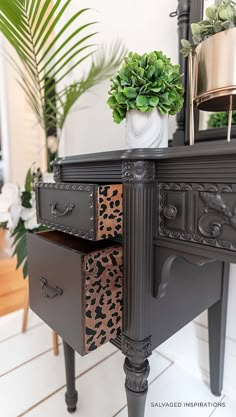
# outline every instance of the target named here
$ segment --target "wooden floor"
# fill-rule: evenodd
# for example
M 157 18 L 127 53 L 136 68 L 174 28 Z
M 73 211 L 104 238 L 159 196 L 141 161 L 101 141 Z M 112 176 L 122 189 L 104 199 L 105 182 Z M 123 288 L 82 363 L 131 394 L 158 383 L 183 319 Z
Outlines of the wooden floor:
M 27 288 L 27 280 L 23 279 L 22 273 L 20 270 L 16 271 L 16 258 L 12 259 L 9 255 L 7 255 L 4 249 L 4 241 L 3 232 L 1 229 L 0 234 L 0 316 L 4 315 L 23 308 L 25 300 Z

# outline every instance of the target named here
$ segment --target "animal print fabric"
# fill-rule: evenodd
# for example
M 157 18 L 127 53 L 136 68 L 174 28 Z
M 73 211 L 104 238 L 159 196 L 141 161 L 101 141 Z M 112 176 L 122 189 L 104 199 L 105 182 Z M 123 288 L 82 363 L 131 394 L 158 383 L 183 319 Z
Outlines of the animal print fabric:
M 112 185 L 106 185 L 98 187 L 98 193 L 97 197 L 98 205 L 97 233 L 97 239 L 105 239 L 114 237 L 118 237 L 122 235 L 123 208 L 122 184 L 116 184 Z
M 122 246 L 117 246 L 94 252 L 87 254 L 84 259 L 85 277 L 85 352 L 89 353 L 105 343 L 121 334 L 122 318 L 122 287 L 123 271 Z

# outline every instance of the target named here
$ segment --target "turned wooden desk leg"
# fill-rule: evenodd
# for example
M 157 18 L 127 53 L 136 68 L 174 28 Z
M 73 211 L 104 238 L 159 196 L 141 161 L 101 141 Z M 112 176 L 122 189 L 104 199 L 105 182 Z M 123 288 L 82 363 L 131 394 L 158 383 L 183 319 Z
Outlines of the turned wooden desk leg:
M 68 411 L 71 413 L 75 412 L 78 399 L 78 394 L 75 388 L 75 352 L 64 340 L 63 342 L 64 349 L 65 363 L 66 376 L 67 390 L 65 395 L 65 399 L 67 406 Z
M 148 381 L 147 381 L 150 371 L 149 361 L 147 360 L 147 356 L 150 356 L 151 352 L 151 339 L 149 338 L 142 342 L 134 341 L 130 339 L 123 335 L 122 345 L 122 349 L 124 354 L 126 354 L 126 357 L 124 365 L 124 369 L 126 376 L 126 380 L 125 385 L 127 398 L 128 410 L 128 417 L 144 417 L 145 413 L 145 409 L 146 399 L 148 391 Z
M 148 388 L 148 384 L 147 379 L 150 371 L 148 359 L 152 352 L 151 333 L 151 312 L 149 308 L 150 304 L 150 296 L 153 290 L 153 248 L 154 222 L 156 179 L 156 169 L 154 161 L 123 161 L 122 166 L 123 194 L 123 203 L 124 213 L 123 218 L 124 236 L 123 243 L 124 257 L 123 255 L 124 265 L 123 296 L 124 301 L 123 318 L 122 351 L 126 357 L 124 365 L 124 369 L 126 376 L 126 381 L 125 386 L 127 395 L 128 409 L 128 417 L 144 417 L 145 411 L 145 405 Z
M 222 290 L 221 299 L 216 303 L 208 309 L 208 317 L 209 339 L 209 348 L 210 370 L 210 379 L 211 391 L 215 395 L 220 397 L 223 386 L 224 363 L 225 349 L 226 324 L 227 310 L 228 293 L 229 273 L 229 264 L 225 263 L 223 265 Z

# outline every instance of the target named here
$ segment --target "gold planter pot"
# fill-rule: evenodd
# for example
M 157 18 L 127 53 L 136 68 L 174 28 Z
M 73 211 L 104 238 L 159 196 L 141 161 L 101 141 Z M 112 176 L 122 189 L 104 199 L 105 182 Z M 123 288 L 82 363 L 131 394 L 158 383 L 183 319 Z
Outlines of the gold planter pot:
M 193 100 L 200 110 L 215 112 L 220 111 L 229 111 L 232 105 L 232 109 L 236 109 L 236 28 L 233 29 L 227 30 L 214 35 L 202 42 L 195 50 L 193 61 L 193 79 L 194 83 L 193 90 Z

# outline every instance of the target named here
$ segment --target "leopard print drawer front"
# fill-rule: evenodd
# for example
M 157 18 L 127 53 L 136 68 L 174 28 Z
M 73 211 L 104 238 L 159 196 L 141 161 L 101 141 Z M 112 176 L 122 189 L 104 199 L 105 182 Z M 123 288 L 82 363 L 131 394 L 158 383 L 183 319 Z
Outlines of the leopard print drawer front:
M 123 230 L 122 226 L 123 218 L 123 205 L 122 184 L 115 184 L 113 185 L 109 185 L 99 186 L 98 190 L 97 201 L 98 207 L 97 214 L 98 212 L 97 227 L 97 239 L 104 239 L 121 236 Z
M 122 285 L 123 271 L 122 246 L 115 246 L 115 247 L 93 252 L 84 257 L 84 274 L 85 314 L 85 352 L 89 353 L 113 338 L 117 337 L 121 333 L 122 313 Z

